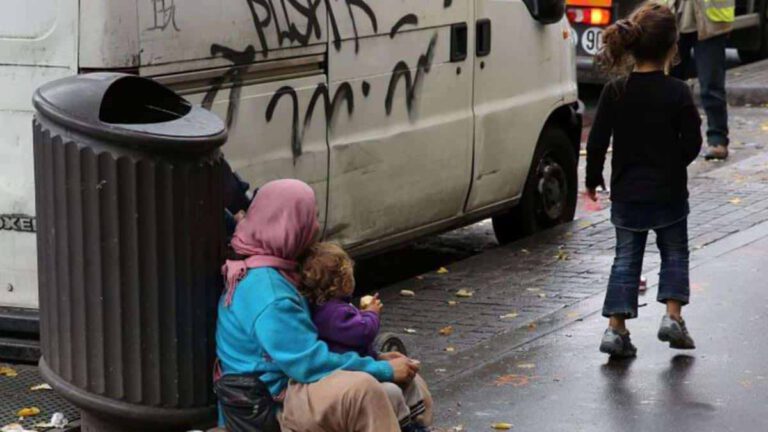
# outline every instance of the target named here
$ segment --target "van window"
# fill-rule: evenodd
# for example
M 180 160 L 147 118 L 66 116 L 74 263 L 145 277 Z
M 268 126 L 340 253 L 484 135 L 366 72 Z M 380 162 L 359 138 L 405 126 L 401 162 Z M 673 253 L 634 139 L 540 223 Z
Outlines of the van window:
M 0 39 L 38 39 L 43 37 L 55 27 L 57 12 L 59 9 L 58 0 L 2 0 L 3 11 L 0 15 Z

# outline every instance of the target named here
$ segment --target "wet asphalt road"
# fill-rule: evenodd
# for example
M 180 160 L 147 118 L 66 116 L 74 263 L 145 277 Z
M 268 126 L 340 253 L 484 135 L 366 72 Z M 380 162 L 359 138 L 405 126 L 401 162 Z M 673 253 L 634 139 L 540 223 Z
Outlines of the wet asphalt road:
M 654 287 L 640 301 L 649 305 L 640 309 L 640 318 L 629 323 L 639 356 L 630 361 L 611 361 L 597 349 L 607 321 L 597 313 L 513 351 L 500 360 L 487 365 L 436 390 L 441 430 L 489 431 L 493 422 L 510 422 L 516 431 L 611 431 L 673 431 L 677 432 L 768 431 L 768 347 L 765 332 L 768 315 L 768 293 L 764 282 L 768 276 L 768 224 L 754 228 L 739 241 L 744 244 L 729 252 L 728 242 L 695 265 L 692 275 L 692 304 L 683 311 L 689 328 L 697 343 L 697 350 L 675 352 L 655 338 L 663 307 L 654 300 Z M 595 296 L 588 306 L 599 311 L 603 296 Z

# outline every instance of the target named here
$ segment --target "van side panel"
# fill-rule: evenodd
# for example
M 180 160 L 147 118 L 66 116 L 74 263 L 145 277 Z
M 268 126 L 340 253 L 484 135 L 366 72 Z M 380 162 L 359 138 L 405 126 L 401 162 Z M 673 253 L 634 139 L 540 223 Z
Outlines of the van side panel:
M 330 142 L 330 194 L 328 235 L 348 246 L 359 246 L 398 233 L 461 215 L 468 190 L 471 173 L 473 117 L 471 57 L 451 62 L 451 26 L 458 23 L 468 24 L 472 16 L 471 2 L 418 1 L 390 0 L 386 2 L 369 1 L 359 2 L 369 7 L 369 11 L 340 2 L 334 3 L 332 15 L 338 17 L 342 43 L 329 42 L 329 77 L 332 94 L 347 93 L 354 99 L 354 109 L 349 111 L 344 107 L 334 108 L 329 130 Z M 349 6 L 355 19 L 349 21 Z M 467 32 L 468 47 L 473 45 Z
M 139 29 L 137 9 L 137 0 L 106 1 L 102 0 L 80 0 L 80 53 L 79 66 L 84 69 L 91 68 L 100 69 L 105 68 L 131 68 L 139 66 Z
M 6 0 L 3 4 L 3 12 L 0 16 L 0 92 L 3 96 L 0 100 L 0 291 L 0 306 L 36 308 L 38 302 L 37 279 L 36 229 L 34 195 L 34 175 L 31 126 L 33 114 L 31 97 L 35 89 L 44 83 L 76 73 L 77 55 L 77 0 Z

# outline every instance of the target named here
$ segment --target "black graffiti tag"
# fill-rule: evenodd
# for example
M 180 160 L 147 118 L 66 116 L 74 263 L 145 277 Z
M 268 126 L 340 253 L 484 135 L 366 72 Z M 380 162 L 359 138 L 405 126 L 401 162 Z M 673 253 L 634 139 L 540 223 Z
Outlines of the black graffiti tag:
M 244 51 L 237 51 L 227 47 L 216 44 L 213 44 L 210 49 L 211 55 L 215 57 L 220 55 L 234 64 L 233 66 L 222 75 L 212 80 L 210 89 L 206 94 L 201 104 L 206 109 L 210 110 L 219 91 L 229 82 L 231 86 L 226 122 L 227 126 L 231 129 L 235 124 L 239 107 L 242 84 L 242 70 L 239 65 L 251 63 L 255 61 L 256 51 L 253 45 L 249 45 Z
M 36 232 L 36 218 L 32 216 L 13 214 L 6 214 L 4 215 L 0 215 L 0 231 L 9 231 L 33 233 Z
M 385 103 L 386 114 L 390 115 L 392 111 L 394 97 L 400 80 L 405 81 L 406 100 L 406 104 L 409 114 L 412 114 L 413 105 L 417 92 L 423 80 L 424 75 L 429 73 L 434 59 L 434 52 L 437 41 L 436 33 L 431 39 L 426 53 L 421 55 L 418 60 L 415 77 L 412 75 L 411 70 L 405 61 L 398 62 L 395 66 L 390 80 Z
M 302 146 L 304 135 L 310 124 L 318 101 L 322 100 L 326 121 L 326 125 L 329 125 L 335 113 L 340 106 L 342 102 L 346 102 L 348 114 L 352 115 L 354 108 L 354 93 L 350 84 L 345 82 L 340 85 L 331 99 L 329 89 L 325 83 L 318 84 L 311 98 L 306 111 L 303 124 L 301 128 L 299 126 L 299 105 L 297 93 L 293 87 L 287 86 L 282 87 L 274 94 L 267 107 L 266 116 L 267 122 L 271 122 L 278 104 L 283 97 L 288 96 L 292 103 L 292 136 L 291 145 L 294 161 L 302 155 Z
M 153 12 L 154 22 L 153 26 L 147 29 L 149 31 L 157 30 L 164 31 L 168 26 L 172 26 L 176 32 L 181 31 L 176 23 L 176 9 L 175 0 L 150 0 L 153 6 Z

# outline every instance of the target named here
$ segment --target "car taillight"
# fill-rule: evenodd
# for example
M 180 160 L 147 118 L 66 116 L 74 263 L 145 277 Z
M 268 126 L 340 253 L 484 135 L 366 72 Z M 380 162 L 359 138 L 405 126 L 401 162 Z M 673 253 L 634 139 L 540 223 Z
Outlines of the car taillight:
M 610 9 L 593 7 L 591 8 L 572 7 L 567 9 L 568 18 L 571 23 L 598 26 L 605 26 L 611 23 L 611 13 Z

